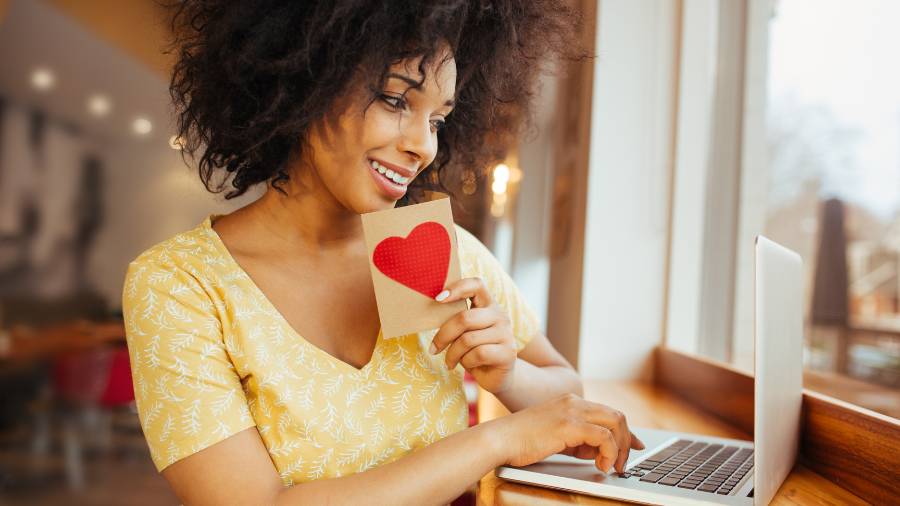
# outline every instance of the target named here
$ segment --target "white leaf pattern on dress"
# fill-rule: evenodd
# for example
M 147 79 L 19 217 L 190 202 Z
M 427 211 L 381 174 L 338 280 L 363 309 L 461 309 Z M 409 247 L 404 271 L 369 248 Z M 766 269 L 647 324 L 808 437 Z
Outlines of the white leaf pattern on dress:
M 419 399 L 424 402 L 429 402 L 433 400 L 437 394 L 440 384 L 436 382 L 422 388 L 419 395 Z
M 172 415 L 168 415 L 159 437 L 160 441 L 164 442 L 168 440 L 171 434 L 174 429 L 175 425 L 174 419 Z
M 160 335 L 156 335 L 151 338 L 148 346 L 146 355 L 147 357 L 147 365 L 152 369 L 156 369 L 160 367 L 161 362 L 159 357 Z
M 190 316 L 184 308 L 177 303 L 172 299 L 166 300 L 165 307 L 166 313 L 176 320 L 183 323 L 191 323 L 192 321 Z
M 228 411 L 234 401 L 236 394 L 235 390 L 230 390 L 213 402 L 212 407 L 212 413 L 217 417 L 223 414 Z
M 300 442 L 295 440 L 290 440 L 278 445 L 274 445 L 268 448 L 269 454 L 277 456 L 286 456 L 292 453 L 296 450 L 300 448 Z
M 218 437 L 223 439 L 229 436 L 233 433 L 228 425 L 224 423 L 220 418 L 217 422 L 217 427 L 214 431 L 214 434 Z
M 300 456 L 293 462 L 292 462 L 282 469 L 279 474 L 285 485 L 286 486 L 294 486 L 293 476 L 298 474 L 302 474 L 303 458 L 304 457 Z
M 169 375 L 165 374 L 157 378 L 155 392 L 159 397 L 160 400 L 177 403 L 184 402 L 185 399 L 174 394 L 169 385 Z
M 463 397 L 461 391 L 457 390 L 446 395 L 442 401 L 440 407 L 440 411 L 443 415 L 452 405 L 456 401 Z
M 324 474 L 326 465 L 334 452 L 334 448 L 327 448 L 314 462 L 307 475 L 308 479 L 315 480 L 321 478 Z
M 312 347 L 285 324 L 281 315 L 230 257 L 206 220 L 202 226 L 148 249 L 130 264 L 123 291 L 123 312 L 131 356 L 137 404 L 153 460 L 160 468 L 255 424 L 285 485 L 362 471 L 401 458 L 405 453 L 465 428 L 467 413 L 460 369 L 448 372 L 440 356 L 433 357 L 425 351 L 436 330 L 379 341 L 368 367 L 350 373 L 339 360 Z M 509 288 L 490 285 L 500 278 L 476 271 L 494 264 L 472 262 L 472 252 L 483 247 L 458 231 L 462 277 L 482 276 L 495 298 L 522 310 L 516 295 L 503 294 Z M 515 329 L 528 328 L 531 320 L 513 311 Z
M 364 395 L 375 389 L 376 385 L 374 382 L 366 381 L 359 384 L 348 392 L 345 405 L 348 408 Z
M 405 451 L 409 451 L 411 447 L 409 443 L 409 439 L 406 434 L 412 424 L 412 420 L 396 427 L 392 435 L 392 441 L 395 446 Z
M 364 418 L 370 418 L 383 409 L 385 402 L 383 394 L 379 391 L 378 397 L 370 402 L 369 406 L 364 415 Z
M 380 444 L 383 440 L 385 435 L 385 429 L 384 425 L 380 420 L 376 420 L 372 428 L 371 433 L 371 440 L 373 445 L 376 446 Z
M 199 412 L 200 400 L 196 399 L 191 404 L 191 406 L 183 416 L 183 420 L 182 429 L 183 433 L 190 435 L 197 435 L 200 431 Z
M 357 461 L 362 453 L 366 449 L 366 444 L 364 443 L 348 449 L 339 454 L 339 457 L 337 461 L 337 466 L 345 466 L 352 463 Z
M 157 401 L 153 403 L 152 407 L 147 411 L 143 421 L 144 425 L 151 425 L 155 419 L 159 416 L 162 408 L 162 403 Z
M 394 397 L 392 404 L 395 415 L 402 416 L 407 413 L 409 405 L 410 395 L 412 391 L 412 385 L 407 384 L 401 388 Z
M 329 397 L 333 397 L 341 387 L 343 383 L 344 375 L 340 374 L 325 381 L 323 389 L 324 394 Z

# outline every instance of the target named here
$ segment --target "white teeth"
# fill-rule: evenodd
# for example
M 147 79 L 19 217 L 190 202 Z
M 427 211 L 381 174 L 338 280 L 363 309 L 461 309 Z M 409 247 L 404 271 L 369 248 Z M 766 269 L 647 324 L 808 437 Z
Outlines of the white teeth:
M 387 169 L 375 160 L 371 160 L 370 163 L 371 167 L 384 176 L 389 179 L 398 184 L 402 185 L 407 183 L 411 178 L 404 177 L 390 169 Z

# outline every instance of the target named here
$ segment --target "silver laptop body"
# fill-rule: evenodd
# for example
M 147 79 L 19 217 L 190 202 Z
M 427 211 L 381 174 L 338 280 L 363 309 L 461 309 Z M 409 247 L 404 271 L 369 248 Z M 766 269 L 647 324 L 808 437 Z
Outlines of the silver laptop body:
M 627 478 L 600 472 L 592 461 L 561 455 L 554 455 L 538 463 L 522 467 L 502 466 L 497 469 L 497 477 L 516 482 L 645 504 L 672 505 L 724 504 L 733 505 L 764 505 L 769 503 L 794 465 L 798 447 L 802 393 L 802 265 L 799 255 L 759 235 L 755 247 L 755 343 L 754 442 L 643 428 L 632 428 L 633 432 L 645 443 L 647 449 L 639 452 L 632 450 L 626 468 Z M 686 482 L 691 475 L 680 478 L 680 464 L 662 464 L 675 467 L 674 471 L 653 471 L 656 462 L 664 458 L 657 454 L 664 450 L 673 460 L 703 462 L 700 467 L 714 468 L 722 461 L 726 471 L 715 472 L 728 475 L 726 483 L 733 482 L 729 491 L 707 477 L 692 489 Z M 646 481 L 650 472 L 664 475 L 657 482 Z M 664 479 L 669 483 L 681 479 L 678 484 L 660 484 Z M 744 474 L 738 479 L 738 471 L 744 469 Z M 738 466 L 732 463 L 745 458 Z

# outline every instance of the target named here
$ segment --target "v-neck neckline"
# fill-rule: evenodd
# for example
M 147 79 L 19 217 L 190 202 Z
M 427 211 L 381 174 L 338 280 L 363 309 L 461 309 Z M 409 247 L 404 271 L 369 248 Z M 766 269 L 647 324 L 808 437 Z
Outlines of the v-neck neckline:
M 212 226 L 213 221 L 223 215 L 212 214 L 207 216 L 202 225 L 204 229 L 221 253 L 231 265 L 251 287 L 255 291 L 258 298 L 281 320 L 281 324 L 288 329 L 301 343 L 310 348 L 316 353 L 322 355 L 328 360 L 334 363 L 339 367 L 348 369 L 351 374 L 364 374 L 381 356 L 381 350 L 383 339 L 382 329 L 380 325 L 374 348 L 368 362 L 360 368 L 342 360 L 331 354 L 304 338 L 300 332 L 296 330 L 266 295 L 249 274 L 236 260 L 218 233 Z

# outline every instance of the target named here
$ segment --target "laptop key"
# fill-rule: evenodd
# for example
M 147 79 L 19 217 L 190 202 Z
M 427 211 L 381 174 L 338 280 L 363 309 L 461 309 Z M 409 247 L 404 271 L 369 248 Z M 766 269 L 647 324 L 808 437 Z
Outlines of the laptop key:
M 664 473 L 650 473 L 640 478 L 640 481 L 645 482 L 652 482 L 654 483 L 661 479 L 664 475 Z
M 673 486 L 679 483 L 681 480 L 680 478 L 667 476 L 656 483 L 669 486 Z
M 686 482 L 682 482 L 677 485 L 679 488 L 683 488 L 694 489 L 696 488 L 698 484 L 696 483 Z

